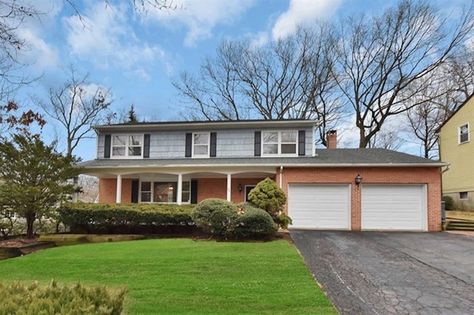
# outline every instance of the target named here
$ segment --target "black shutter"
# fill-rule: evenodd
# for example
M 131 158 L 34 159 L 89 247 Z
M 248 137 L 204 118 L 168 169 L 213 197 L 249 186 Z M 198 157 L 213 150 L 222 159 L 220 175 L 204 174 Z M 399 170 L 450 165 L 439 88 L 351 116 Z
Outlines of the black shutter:
M 305 130 L 299 130 L 298 135 L 298 155 L 300 156 L 304 156 L 305 154 Z
M 217 140 L 217 136 L 216 132 L 211 132 L 210 135 L 210 157 L 216 157 L 216 150 Z
M 254 144 L 254 155 L 257 156 L 261 156 L 261 131 L 255 131 Z
M 185 148 L 185 157 L 191 157 L 192 153 L 192 133 L 186 133 Z
M 139 195 L 139 180 L 137 179 L 133 179 L 131 183 L 131 202 L 134 203 L 138 203 Z
M 145 158 L 149 158 L 150 156 L 150 134 L 145 134 L 144 136 L 144 140 L 143 157 Z
M 196 180 L 191 180 L 191 187 L 190 185 L 191 193 L 191 204 L 197 204 L 198 188 L 198 181 Z
M 106 134 L 105 136 L 104 147 L 104 158 L 110 158 L 111 150 L 111 136 L 110 134 Z

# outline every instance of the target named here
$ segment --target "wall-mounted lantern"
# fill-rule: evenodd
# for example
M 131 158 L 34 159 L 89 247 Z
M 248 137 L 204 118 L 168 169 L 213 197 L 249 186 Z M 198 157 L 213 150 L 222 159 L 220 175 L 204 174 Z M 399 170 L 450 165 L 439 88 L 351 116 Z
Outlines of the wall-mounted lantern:
M 355 184 L 358 185 L 361 183 L 363 178 L 362 178 L 360 174 L 358 174 L 355 178 Z

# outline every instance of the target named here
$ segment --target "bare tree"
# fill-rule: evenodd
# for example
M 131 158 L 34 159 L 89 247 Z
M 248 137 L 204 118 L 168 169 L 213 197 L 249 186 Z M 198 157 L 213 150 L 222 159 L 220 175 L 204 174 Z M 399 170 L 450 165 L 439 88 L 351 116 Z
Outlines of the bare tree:
M 450 58 L 459 53 L 465 41 L 472 33 L 474 22 L 472 7 L 466 11 L 455 26 L 447 22 L 428 1 L 401 0 L 396 7 L 387 9 L 382 15 L 373 17 L 362 16 L 358 18 L 349 18 L 342 23 L 340 43 L 338 49 L 339 56 L 337 70 L 341 72 L 336 78 L 341 89 L 356 115 L 356 125 L 359 130 L 359 147 L 363 148 L 368 146 L 371 140 L 382 128 L 387 119 L 391 116 L 397 115 L 437 97 L 438 95 L 419 96 L 430 83 L 433 72 L 438 69 Z M 414 99 L 418 102 L 410 101 Z
M 79 77 L 75 70 L 71 67 L 70 72 L 70 78 L 63 85 L 49 90 L 49 102 L 40 102 L 41 106 L 48 116 L 59 122 L 64 130 L 66 138 L 66 155 L 72 156 L 74 150 L 82 139 L 89 137 L 92 130 L 92 126 L 106 120 L 108 113 L 108 109 L 111 103 L 110 94 L 109 90 L 91 85 L 88 80 L 88 74 Z
M 382 130 L 373 137 L 372 137 L 368 147 L 373 148 L 381 148 L 389 150 L 398 150 L 406 142 L 400 135 L 399 131 L 391 128 L 387 130 Z
M 249 40 L 235 41 L 224 41 L 219 48 L 215 59 L 207 58 L 203 64 L 198 75 L 182 74 L 179 81 L 173 83 L 180 94 L 190 105 L 192 114 L 187 118 L 213 120 L 236 120 L 248 118 L 276 119 L 291 118 L 310 118 L 319 120 L 319 132 L 323 144 L 325 144 L 324 136 L 327 130 L 331 129 L 341 114 L 343 107 L 340 99 L 334 91 L 337 87 L 332 69 L 334 65 L 333 54 L 329 33 L 326 27 L 322 26 L 313 30 L 301 29 L 293 36 L 271 43 L 262 47 L 254 47 Z

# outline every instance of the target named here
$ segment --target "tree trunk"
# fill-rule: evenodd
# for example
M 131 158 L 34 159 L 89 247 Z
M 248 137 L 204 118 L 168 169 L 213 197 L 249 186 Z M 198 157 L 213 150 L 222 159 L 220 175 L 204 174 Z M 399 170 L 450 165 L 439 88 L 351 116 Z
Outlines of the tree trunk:
M 35 213 L 31 213 L 26 215 L 27 231 L 26 236 L 29 240 L 30 239 L 34 238 L 34 225 L 33 227 L 36 218 Z

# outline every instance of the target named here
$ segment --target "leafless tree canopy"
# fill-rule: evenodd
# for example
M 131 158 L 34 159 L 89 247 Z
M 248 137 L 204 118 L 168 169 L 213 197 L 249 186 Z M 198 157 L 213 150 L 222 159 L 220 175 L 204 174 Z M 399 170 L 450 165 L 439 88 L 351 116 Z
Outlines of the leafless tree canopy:
M 381 129 L 388 117 L 396 115 L 426 102 L 439 95 L 425 95 L 428 99 L 419 96 L 431 82 L 434 72 L 444 64 L 447 59 L 457 54 L 467 38 L 472 32 L 474 20 L 471 9 L 467 10 L 454 28 L 448 28 L 449 23 L 441 17 L 437 10 L 426 1 L 402 0 L 396 7 L 388 9 L 382 16 L 352 18 L 346 19 L 341 27 L 341 39 L 338 48 L 338 70 L 341 74 L 338 81 L 340 87 L 356 114 L 356 125 L 360 132 L 359 147 L 367 147 L 371 140 Z
M 89 84 L 88 75 L 79 76 L 73 68 L 71 68 L 69 80 L 62 85 L 56 88 L 50 89 L 49 98 L 49 102 L 41 102 L 41 106 L 48 116 L 59 122 L 65 132 L 66 138 L 66 154 L 71 155 L 81 140 L 89 136 L 93 125 L 105 121 L 108 114 L 108 109 L 111 103 L 109 91 L 99 87 L 94 88 Z
M 248 41 L 224 41 L 218 50 L 215 58 L 205 60 L 198 75 L 183 73 L 178 81 L 173 84 L 191 107 L 189 119 L 226 120 L 236 120 L 256 117 L 266 119 L 299 118 L 311 118 L 319 120 L 320 124 L 319 134 L 324 135 L 326 130 L 332 128 L 342 113 L 341 101 L 335 92 L 337 86 L 332 69 L 334 65 L 334 54 L 330 37 L 325 27 L 321 27 L 316 30 L 299 30 L 296 35 L 272 43 L 262 47 L 255 47 Z M 323 135 L 322 140 L 325 145 Z

